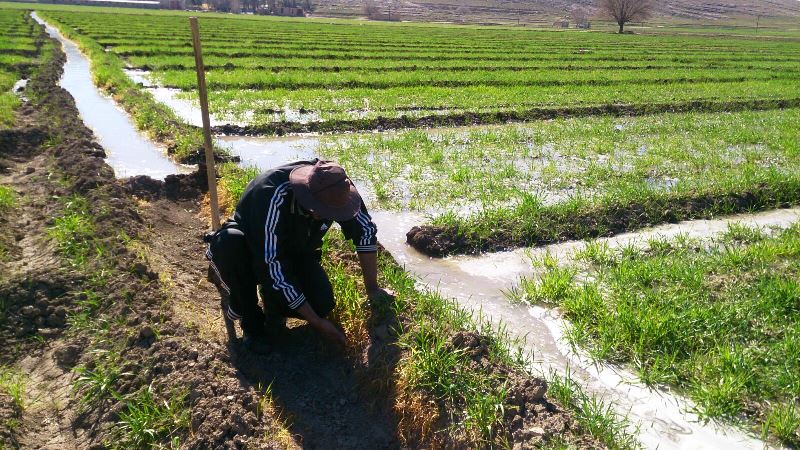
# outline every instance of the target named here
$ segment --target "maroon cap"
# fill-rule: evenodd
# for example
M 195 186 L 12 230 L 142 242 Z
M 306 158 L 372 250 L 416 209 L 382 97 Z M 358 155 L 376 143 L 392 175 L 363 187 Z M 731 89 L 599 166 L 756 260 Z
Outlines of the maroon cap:
M 335 163 L 326 161 L 318 161 L 315 165 L 300 166 L 292 170 L 289 178 L 296 199 L 303 207 L 316 213 L 323 218 L 338 221 L 345 221 L 354 218 L 360 210 L 362 200 L 357 190 L 341 166 Z

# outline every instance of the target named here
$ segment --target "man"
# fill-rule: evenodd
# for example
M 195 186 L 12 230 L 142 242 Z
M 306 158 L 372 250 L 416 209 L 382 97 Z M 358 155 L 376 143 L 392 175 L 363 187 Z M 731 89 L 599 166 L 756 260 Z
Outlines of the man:
M 283 326 L 286 317 L 302 318 L 328 338 L 342 345 L 346 340 L 344 333 L 326 318 L 335 305 L 331 283 L 320 263 L 322 239 L 334 221 L 339 223 L 346 238 L 354 241 L 369 298 L 392 294 L 379 287 L 377 280 L 377 230 L 357 190 L 340 165 L 316 159 L 288 164 L 263 173 L 248 184 L 237 206 L 232 220 L 227 221 L 220 230 L 208 237 L 209 247 L 206 255 L 210 262 L 210 274 L 229 302 L 225 313 L 230 320 L 241 321 L 244 346 L 256 353 L 266 353 L 269 347 L 266 335 L 270 328 Z M 259 308 L 256 291 L 258 285 L 265 308 Z

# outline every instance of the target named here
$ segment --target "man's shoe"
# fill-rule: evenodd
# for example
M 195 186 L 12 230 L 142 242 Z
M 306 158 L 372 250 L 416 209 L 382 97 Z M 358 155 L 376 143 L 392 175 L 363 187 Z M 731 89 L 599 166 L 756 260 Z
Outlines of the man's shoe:
M 242 341 L 244 347 L 249 351 L 256 354 L 263 355 L 268 354 L 271 350 L 271 346 L 268 341 L 267 337 L 262 335 L 251 335 L 245 334 Z

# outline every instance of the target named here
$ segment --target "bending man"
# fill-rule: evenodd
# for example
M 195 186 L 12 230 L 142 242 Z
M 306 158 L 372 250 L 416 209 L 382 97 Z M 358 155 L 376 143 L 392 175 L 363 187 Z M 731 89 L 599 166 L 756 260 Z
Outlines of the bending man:
M 269 328 L 282 326 L 286 317 L 302 318 L 330 339 L 343 344 L 346 338 L 341 330 L 325 318 L 336 305 L 331 284 L 321 264 L 321 247 L 323 238 L 333 221 L 339 222 L 346 238 L 354 242 L 363 274 L 365 285 L 370 298 L 389 293 L 379 287 L 377 280 L 377 230 L 357 190 L 341 166 L 331 162 L 312 160 L 288 164 L 263 173 L 248 184 L 237 206 L 232 220 L 227 221 L 220 230 L 209 237 L 209 249 L 206 256 L 211 261 L 211 277 L 229 300 L 225 313 L 230 320 L 241 321 L 245 346 L 258 354 L 269 350 L 266 334 Z M 264 304 L 263 313 L 258 304 L 257 286 Z

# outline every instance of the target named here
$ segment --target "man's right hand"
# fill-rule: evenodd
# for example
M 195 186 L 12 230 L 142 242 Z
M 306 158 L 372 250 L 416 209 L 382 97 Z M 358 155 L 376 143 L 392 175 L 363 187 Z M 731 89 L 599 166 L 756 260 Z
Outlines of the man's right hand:
M 346 337 L 342 331 L 329 320 L 319 317 L 310 305 L 306 302 L 296 310 L 305 320 L 329 339 L 343 346 L 346 344 Z
M 333 341 L 342 346 L 346 346 L 346 337 L 342 330 L 341 330 L 334 324 L 330 321 L 321 317 L 318 322 L 313 326 L 323 334 L 329 339 Z

